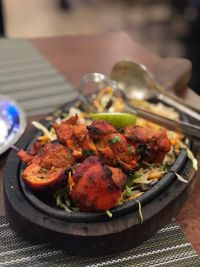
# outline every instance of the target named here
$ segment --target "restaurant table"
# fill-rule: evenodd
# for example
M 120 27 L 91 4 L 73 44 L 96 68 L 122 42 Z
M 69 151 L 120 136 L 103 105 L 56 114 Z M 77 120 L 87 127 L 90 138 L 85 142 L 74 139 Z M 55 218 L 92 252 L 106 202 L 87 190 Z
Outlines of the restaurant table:
M 116 62 L 124 59 L 138 62 L 145 65 L 154 75 L 157 81 L 163 85 L 168 90 L 174 89 L 174 84 L 176 84 L 176 88 L 181 98 L 197 108 L 200 106 L 200 97 L 190 89 L 186 87 L 187 82 L 191 71 L 189 62 L 183 60 L 171 58 L 163 59 L 151 53 L 133 40 L 124 32 L 112 32 L 93 35 L 64 36 L 44 38 L 29 39 L 28 41 L 32 43 L 48 61 L 52 63 L 57 70 L 72 84 L 76 87 L 84 74 L 90 72 L 100 72 L 108 75 L 112 67 Z M 187 238 L 192 244 L 198 253 L 200 253 L 200 180 L 199 178 L 191 195 L 184 206 L 177 215 L 176 219 Z M 0 158 L 0 215 L 5 215 L 3 199 L 2 176 L 7 153 Z M 40 119 L 44 115 L 40 114 L 29 118 L 29 120 Z M 183 79 L 179 79 L 179 84 L 175 80 L 184 73 Z M 199 171 L 196 175 L 200 176 Z

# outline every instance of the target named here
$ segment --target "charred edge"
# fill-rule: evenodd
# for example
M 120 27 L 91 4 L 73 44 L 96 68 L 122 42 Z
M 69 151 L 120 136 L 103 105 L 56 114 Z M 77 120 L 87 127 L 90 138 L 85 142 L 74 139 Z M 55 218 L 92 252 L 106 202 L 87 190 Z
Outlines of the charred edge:
M 113 173 L 112 172 L 109 168 L 108 166 L 103 166 L 103 169 L 105 174 L 104 179 L 110 180 L 109 181 L 109 182 L 107 186 L 108 191 L 111 192 L 116 191 L 117 188 L 118 190 L 118 188 L 113 181 L 112 177 Z
M 89 134 L 94 135 L 101 135 L 99 136 L 103 135 L 103 130 L 102 132 L 99 128 L 92 126 L 87 126 L 87 128 L 89 132 Z

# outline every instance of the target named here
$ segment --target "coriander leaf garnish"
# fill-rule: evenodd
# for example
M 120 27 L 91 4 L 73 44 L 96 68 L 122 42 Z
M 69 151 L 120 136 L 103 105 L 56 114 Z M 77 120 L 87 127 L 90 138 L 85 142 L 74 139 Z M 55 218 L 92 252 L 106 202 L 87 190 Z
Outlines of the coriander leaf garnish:
M 144 155 L 144 153 L 145 153 L 147 149 L 147 145 L 145 144 L 139 144 L 136 149 L 136 154 L 140 155 Z
M 119 143 L 121 140 L 120 136 L 117 135 L 111 139 L 108 140 L 108 143 L 111 144 Z
M 133 147 L 129 144 L 128 145 L 128 149 L 129 153 L 134 153 Z
M 82 152 L 84 156 L 87 156 L 94 155 L 94 151 L 92 150 L 84 150 L 83 148 Z

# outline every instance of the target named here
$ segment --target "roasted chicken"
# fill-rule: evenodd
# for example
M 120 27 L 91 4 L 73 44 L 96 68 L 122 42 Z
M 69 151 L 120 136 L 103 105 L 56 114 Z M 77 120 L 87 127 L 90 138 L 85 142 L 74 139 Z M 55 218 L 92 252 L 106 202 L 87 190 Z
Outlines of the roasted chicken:
M 104 211 L 112 208 L 117 205 L 121 197 L 122 192 L 127 179 L 126 175 L 122 171 L 121 169 L 117 168 L 110 167 L 101 163 L 100 159 L 96 156 L 90 156 L 84 160 L 76 170 L 72 177 L 73 185 L 71 191 L 71 195 L 73 200 L 79 208 L 83 211 Z
M 137 166 L 137 155 L 136 155 L 134 147 L 132 145 L 128 144 L 126 139 L 124 135 L 118 132 L 109 122 L 103 121 L 94 121 L 88 128 L 90 137 L 93 139 L 97 149 L 102 158 L 103 162 L 112 166 L 116 166 L 120 165 L 124 170 L 131 170 Z
M 166 132 L 162 130 L 158 131 L 152 130 L 147 128 L 136 126 L 127 126 L 126 128 L 122 130 L 129 144 L 135 147 L 136 151 L 136 153 L 139 157 L 141 162 L 141 160 L 142 160 L 149 163 L 161 163 L 164 159 L 166 153 L 170 151 L 171 145 L 170 141 L 167 136 Z
M 18 156 L 25 162 L 29 164 L 25 169 L 22 174 L 24 181 L 27 185 L 36 190 L 55 190 L 59 187 L 63 185 L 68 177 L 68 173 L 73 165 L 74 161 L 70 148 L 65 147 L 57 142 L 51 142 L 44 145 L 36 154 L 32 155 L 22 150 L 18 151 Z
M 79 160 L 83 160 L 89 154 L 96 154 L 97 152 L 96 148 L 93 142 L 90 138 L 85 124 L 80 123 L 78 119 L 78 116 L 76 115 L 65 121 L 60 124 L 53 124 L 53 129 L 54 127 L 57 137 L 57 139 L 64 145 L 71 148 L 73 152 L 72 152 L 75 159 Z
M 44 145 L 37 141 L 28 154 L 23 150 L 18 151 L 18 155 L 27 165 L 22 176 L 27 185 L 36 190 L 55 190 L 61 186 L 68 188 L 72 201 L 83 211 L 104 211 L 115 207 L 120 201 L 127 179 L 127 175 L 131 172 L 144 161 L 151 163 L 162 163 L 166 153 L 169 152 L 171 145 L 165 131 L 157 131 L 137 126 L 128 126 L 119 130 L 115 129 L 108 121 L 97 120 L 88 125 L 79 122 L 78 116 L 74 116 L 58 124 L 53 124 L 57 137 L 57 141 L 50 142 Z

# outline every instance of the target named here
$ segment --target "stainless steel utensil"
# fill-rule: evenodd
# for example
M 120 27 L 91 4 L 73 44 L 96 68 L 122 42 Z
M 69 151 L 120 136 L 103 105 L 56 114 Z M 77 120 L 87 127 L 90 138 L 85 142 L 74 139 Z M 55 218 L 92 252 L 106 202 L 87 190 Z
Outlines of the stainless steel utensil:
M 0 95 L 0 155 L 2 154 L 10 148 L 16 143 L 23 133 L 26 127 L 26 118 L 25 114 L 19 105 L 13 100 L 6 97 L 7 96 Z
M 116 63 L 113 68 L 110 75 L 111 79 L 115 80 L 119 84 L 119 88 L 126 94 L 129 99 L 133 99 L 146 100 L 154 97 L 173 107 L 182 112 L 199 121 L 200 121 L 200 114 L 189 108 L 185 102 L 178 98 L 164 91 L 156 82 L 151 74 L 144 65 L 140 65 L 134 62 L 126 61 L 121 61 Z
M 114 95 L 121 97 L 124 101 L 125 105 L 125 110 L 123 111 L 133 114 L 137 115 L 137 116 L 158 124 L 164 127 L 174 131 L 180 132 L 187 136 L 200 139 L 200 127 L 185 122 L 172 120 L 156 114 L 134 106 L 133 105 L 123 91 L 119 88 L 118 83 L 112 80 L 108 77 L 103 74 L 97 73 L 89 73 L 84 76 L 81 80 L 78 90 L 79 94 L 79 98 L 84 109 L 91 112 L 95 111 L 91 103 L 94 98 L 94 94 L 96 93 L 104 87 L 107 86 L 112 87 Z

